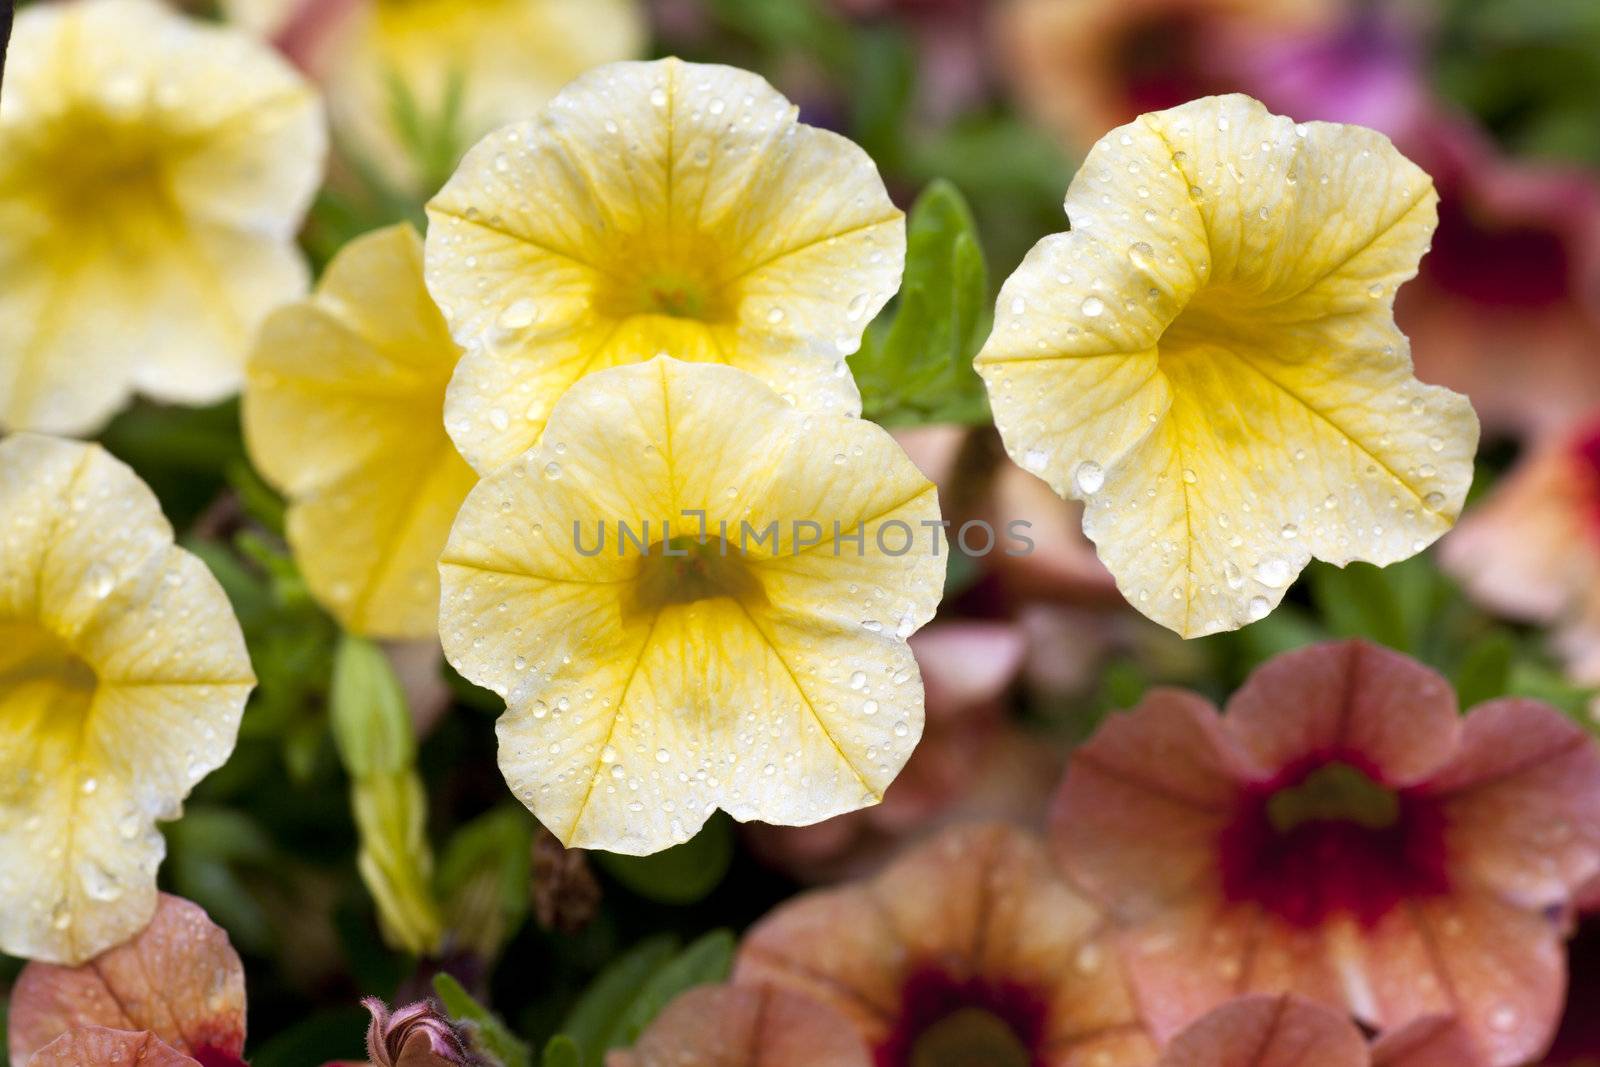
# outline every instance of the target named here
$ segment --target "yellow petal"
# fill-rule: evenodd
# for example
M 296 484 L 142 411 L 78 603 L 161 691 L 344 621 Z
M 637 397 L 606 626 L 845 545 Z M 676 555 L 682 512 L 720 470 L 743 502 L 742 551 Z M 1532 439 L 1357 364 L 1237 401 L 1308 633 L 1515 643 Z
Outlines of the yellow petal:
M 1309 558 L 1390 564 L 1422 550 L 1455 521 L 1470 481 L 1479 426 L 1466 398 L 1414 379 L 1407 340 L 1392 321 L 1393 292 L 1414 273 L 1434 227 L 1436 198 L 1429 178 L 1372 130 L 1324 123 L 1294 124 L 1242 95 L 1202 99 L 1113 130 L 1092 150 L 1066 196 L 1073 231 L 1041 241 L 1002 289 L 994 333 L 977 359 L 1010 455 L 1062 494 L 1086 501 L 1085 529 L 1125 596 L 1148 616 L 1188 637 L 1231 629 L 1268 614 Z
M 849 417 L 801 413 L 744 371 L 662 358 L 589 375 L 558 402 L 539 445 L 481 482 L 467 497 L 443 557 L 441 630 L 447 655 L 466 676 L 506 697 L 509 710 L 499 723 L 502 768 L 517 796 L 566 844 L 645 854 L 686 838 L 719 806 L 738 818 L 805 824 L 878 801 L 921 735 L 923 689 L 905 639 L 931 616 L 941 592 L 945 558 L 935 491 L 881 428 Z M 702 520 L 685 512 L 704 512 L 708 544 L 694 545 Z M 864 525 L 863 543 L 833 537 L 836 520 L 847 538 Z M 619 552 L 620 522 L 636 537 Z
M 308 272 L 292 240 L 320 177 L 325 140 L 318 103 L 304 80 L 265 46 L 236 31 L 184 18 L 149 0 L 87 0 L 69 5 L 37 5 L 19 13 L 0 115 L 0 427 L 74 433 L 93 431 L 135 391 L 181 404 L 217 401 L 239 388 L 246 344 L 268 309 L 305 291 Z
M 480 143 L 429 207 L 428 281 L 466 354 L 450 394 L 446 421 L 463 454 L 483 473 L 509 460 L 535 442 L 554 402 L 570 384 L 589 372 L 666 353 L 689 361 L 725 363 L 749 371 L 806 410 L 858 413 L 860 400 L 842 357 L 857 347 L 864 328 L 898 286 L 904 255 L 904 225 L 867 154 L 836 134 L 798 124 L 794 106 L 748 71 L 668 61 L 614 64 L 584 74 L 559 94 L 540 119 L 503 128 Z
M 314 595 L 352 632 L 386 638 L 429 636 L 436 632 L 438 597 L 437 561 L 457 509 L 476 478 L 445 435 L 442 418 L 445 391 L 459 353 L 422 283 L 422 241 L 408 223 L 366 235 L 348 244 L 330 264 L 314 296 L 276 311 L 265 324 L 250 360 L 242 417 L 253 462 L 290 499 L 287 536 Z
M 231 753 L 242 709 L 253 681 L 241 633 L 224 593 L 204 565 L 178 547 L 153 495 L 128 468 L 96 447 L 22 433 L 0 442 L 0 806 L 0 852 L 11 858 L 0 876 L 0 951 L 74 965 L 133 935 L 148 921 L 156 904 L 155 872 L 165 850 L 155 820 L 174 818 L 190 788 Z

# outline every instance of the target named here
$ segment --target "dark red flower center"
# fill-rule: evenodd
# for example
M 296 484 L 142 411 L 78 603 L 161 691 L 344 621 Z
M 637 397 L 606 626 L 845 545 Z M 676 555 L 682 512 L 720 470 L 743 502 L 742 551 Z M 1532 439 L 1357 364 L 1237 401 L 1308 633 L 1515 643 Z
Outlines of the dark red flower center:
M 1115 51 L 1115 69 L 1122 81 L 1129 105 L 1128 119 L 1142 113 L 1167 109 L 1220 90 L 1205 62 L 1205 30 L 1202 20 L 1192 12 L 1172 13 L 1136 22 L 1123 31 Z
M 1022 983 L 978 977 L 957 977 L 942 967 L 927 965 L 913 971 L 903 987 L 899 1015 L 892 1031 L 875 1052 L 876 1067 L 1042 1067 L 1045 1003 L 1037 993 Z
M 1571 286 L 1569 253 L 1561 234 L 1548 225 L 1497 223 L 1454 190 L 1446 188 L 1441 195 L 1438 226 L 1425 265 L 1433 280 L 1447 291 L 1478 304 L 1494 307 L 1529 310 L 1545 307 L 1568 298 Z
M 200 1045 L 192 1051 L 191 1056 L 203 1067 L 247 1067 L 246 1063 L 235 1054 L 211 1045 Z
M 1448 890 L 1443 815 L 1437 804 L 1418 790 L 1388 787 L 1365 759 L 1350 753 L 1335 753 L 1302 760 L 1272 778 L 1246 787 L 1234 819 L 1219 840 L 1224 894 L 1231 900 L 1257 904 L 1294 926 L 1314 927 L 1337 915 L 1350 916 L 1370 927 L 1403 900 L 1440 894 Z
M 1600 540 L 1600 422 L 1594 422 L 1581 430 L 1570 446 L 1570 460 L 1575 470 L 1575 475 L 1586 488 L 1581 492 L 1586 495 L 1586 509 L 1591 535 Z M 1585 500 L 1585 496 L 1580 494 L 1579 501 Z

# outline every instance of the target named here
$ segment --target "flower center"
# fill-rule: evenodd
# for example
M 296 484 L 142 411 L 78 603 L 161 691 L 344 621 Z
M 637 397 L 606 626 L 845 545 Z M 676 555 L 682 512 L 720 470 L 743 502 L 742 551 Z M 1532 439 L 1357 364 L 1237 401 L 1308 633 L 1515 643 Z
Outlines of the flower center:
M 231 1053 L 210 1045 L 202 1045 L 193 1050 L 192 1057 L 203 1067 L 246 1067 L 244 1061 Z
M 33 779 L 52 773 L 56 765 L 50 753 L 59 753 L 64 745 L 77 745 L 98 688 L 98 677 L 90 665 L 72 651 L 69 645 L 43 626 L 25 620 L 0 620 L 0 729 L 14 737 L 26 737 L 34 747 L 33 777 L 0 787 L 0 805 L 17 799 L 16 792 L 27 791 Z
M 738 314 L 731 294 L 707 266 L 723 259 L 700 238 L 684 242 L 642 242 L 614 264 L 594 301 L 600 314 L 619 320 L 640 316 L 656 316 L 707 323 L 732 323 Z
M 1306 823 L 1347 821 L 1355 825 L 1377 830 L 1392 827 L 1398 818 L 1399 804 L 1396 793 L 1379 785 L 1353 766 L 1338 761 L 1312 770 L 1300 784 L 1282 789 L 1270 797 L 1267 803 L 1268 820 L 1279 833 L 1287 833 Z
M 1008 1023 L 982 1008 L 961 1008 L 925 1030 L 911 1048 L 910 1067 L 1030 1067 L 1032 1058 Z
M 875 1052 L 876 1067 L 1032 1067 L 1041 1060 L 1038 1051 L 1044 1030 L 1045 1002 L 1031 989 L 1020 983 L 983 977 L 958 978 L 940 966 L 926 966 L 913 971 L 903 987 L 900 1010 L 894 1028 Z
M 693 534 L 653 543 L 641 556 L 641 565 L 634 587 L 634 610 L 652 613 L 670 605 L 679 605 L 720 598 L 729 598 L 746 603 L 761 602 L 766 598 L 761 584 L 750 569 L 743 552 L 716 536 L 708 536 L 702 541 Z
M 1386 786 L 1358 756 L 1334 753 L 1309 759 L 1245 790 L 1232 821 L 1218 841 L 1223 892 L 1231 900 L 1255 903 L 1292 925 L 1312 928 L 1339 914 L 1371 926 L 1403 900 L 1439 895 L 1449 890 L 1443 813 L 1435 802 L 1420 792 Z
M 1492 221 L 1446 189 L 1439 206 L 1439 223 L 1433 239 L 1433 252 L 1424 261 L 1424 268 L 1441 288 L 1480 305 L 1527 310 L 1546 307 L 1566 299 L 1570 288 L 1569 253 L 1560 235 L 1552 228 L 1531 223 L 1502 224 Z
M 1129 107 L 1129 120 L 1138 114 L 1170 108 L 1207 94 L 1213 80 L 1204 69 L 1202 41 L 1204 34 L 1200 19 L 1190 13 L 1165 13 L 1157 17 L 1138 22 L 1125 29 L 1115 49 L 1114 67 L 1123 84 Z

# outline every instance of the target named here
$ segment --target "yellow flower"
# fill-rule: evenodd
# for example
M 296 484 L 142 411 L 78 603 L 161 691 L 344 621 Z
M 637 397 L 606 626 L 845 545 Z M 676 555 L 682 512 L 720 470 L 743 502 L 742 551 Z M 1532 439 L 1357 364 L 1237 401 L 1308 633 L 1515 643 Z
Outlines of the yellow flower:
M 994 333 L 977 359 L 1009 454 L 1061 494 L 1086 501 L 1084 527 L 1125 596 L 1151 618 L 1188 637 L 1230 629 L 1267 615 L 1308 560 L 1394 562 L 1422 550 L 1455 521 L 1470 481 L 1479 426 L 1465 398 L 1414 379 L 1407 340 L 1392 321 L 1394 290 L 1414 274 L 1436 220 L 1436 197 L 1429 178 L 1375 131 L 1326 123 L 1295 124 L 1238 95 L 1201 99 L 1113 130 L 1093 148 L 1065 198 L 1072 231 L 1042 240 L 1001 290 Z
M 292 239 L 320 177 L 325 141 L 318 102 L 303 80 L 265 47 L 234 31 L 189 20 L 149 0 L 86 0 L 32 6 L 18 15 L 0 110 L 0 427 L 78 434 L 95 430 L 136 391 L 181 404 L 214 402 L 238 389 L 248 340 L 268 309 L 304 291 L 308 273 Z
M 155 498 L 133 472 L 96 446 L 22 433 L 0 442 L 0 856 L 0 952 L 74 965 L 136 934 L 156 907 L 155 871 L 165 851 L 155 820 L 175 818 L 190 788 L 231 754 L 244 702 L 254 682 L 240 629 L 225 594 L 202 562 L 179 548 Z
M 468 495 L 442 559 L 441 628 L 446 654 L 464 675 L 506 697 L 509 710 L 499 723 L 500 764 L 514 792 L 564 844 L 646 854 L 686 838 L 719 806 L 739 818 L 803 825 L 878 801 L 922 733 L 923 687 L 905 639 L 931 617 L 942 590 L 944 545 L 935 490 L 881 427 L 851 417 L 801 413 L 745 371 L 660 358 L 591 374 L 557 402 L 539 445 L 485 479 Z
M 386 638 L 423 637 L 437 633 L 438 559 L 457 509 L 476 478 L 445 435 L 442 418 L 445 391 L 459 354 L 422 282 L 422 241 L 407 223 L 359 237 L 333 258 L 313 297 L 280 309 L 267 319 L 249 362 L 242 416 L 251 457 L 263 474 L 289 497 L 288 538 L 313 594 L 353 633 Z
M 276 35 L 288 51 L 325 77 L 332 120 L 354 149 L 404 181 L 416 180 L 415 161 L 408 159 L 395 125 L 395 89 L 402 86 L 426 121 L 439 119 L 456 82 L 462 95 L 458 132 L 471 141 L 504 123 L 535 113 L 566 83 L 590 67 L 641 55 L 647 35 L 646 18 L 636 0 L 347 0 L 224 0 L 223 8 L 229 18 L 262 34 Z
M 892 205 L 870 158 L 846 138 L 797 123 L 795 108 L 765 82 L 748 71 L 667 61 L 614 64 L 583 75 L 555 98 L 541 118 L 502 129 L 478 145 L 429 207 L 428 284 L 466 352 L 447 401 L 447 427 L 468 460 L 484 474 L 534 444 L 552 406 L 569 385 L 590 371 L 666 354 L 690 361 L 725 363 L 749 371 L 797 404 L 819 411 L 859 412 L 859 396 L 842 356 L 856 349 L 865 326 L 898 287 L 905 247 L 904 216 Z

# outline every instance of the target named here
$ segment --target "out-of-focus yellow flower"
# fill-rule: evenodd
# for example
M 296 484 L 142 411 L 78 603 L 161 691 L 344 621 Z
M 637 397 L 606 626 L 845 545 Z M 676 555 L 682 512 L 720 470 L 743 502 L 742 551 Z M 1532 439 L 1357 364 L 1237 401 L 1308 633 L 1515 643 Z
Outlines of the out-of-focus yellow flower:
M 304 292 L 308 272 L 292 240 L 321 173 L 326 143 L 319 104 L 308 85 L 274 54 L 242 33 L 193 21 L 148 0 L 85 0 L 32 6 L 18 15 L 0 106 L 0 427 L 80 434 L 96 429 L 136 390 L 164 401 L 210 403 L 238 389 L 248 341 L 267 310 Z
M 13 955 L 75 965 L 135 934 L 150 919 L 156 905 L 155 873 L 165 849 L 155 821 L 174 818 L 190 788 L 231 754 L 244 702 L 254 682 L 240 629 L 224 593 L 202 562 L 179 548 L 155 498 L 133 472 L 96 446 L 21 433 L 0 442 L 0 855 L 0 950 Z
M 1395 289 L 1415 272 L 1434 225 L 1436 200 L 1431 181 L 1379 134 L 1359 127 L 1320 123 L 1297 125 L 1244 96 L 1201 99 L 1113 130 L 1095 146 L 1066 196 L 1072 231 L 1042 240 L 1001 290 L 994 333 L 977 359 L 1009 453 L 1063 495 L 1086 501 L 1084 528 L 1125 596 L 1149 617 L 1188 637 L 1230 629 L 1267 615 L 1308 560 L 1393 562 L 1421 551 L 1453 523 L 1469 486 L 1478 420 L 1464 397 L 1414 379 L 1407 341 L 1392 320 Z
M 437 561 L 460 503 L 476 478 L 447 437 L 441 421 L 446 387 L 460 354 L 422 283 L 422 241 L 407 223 L 355 239 L 331 262 L 313 297 L 278 310 L 266 321 L 249 363 L 243 417 L 251 457 L 267 478 L 289 496 L 288 538 L 313 594 L 353 633 L 387 638 L 421 637 L 436 633 L 438 601 Z
M 333 122 L 353 149 L 406 182 L 419 177 L 396 128 L 395 93 L 402 90 L 426 122 L 442 118 L 453 92 L 461 93 L 455 132 L 469 143 L 501 124 L 534 115 L 569 80 L 594 66 L 637 57 L 644 49 L 648 27 L 638 0 L 332 0 L 223 0 L 227 16 L 258 33 L 274 36 L 288 53 L 325 80 Z
M 905 249 L 904 216 L 890 201 L 871 158 L 837 134 L 798 124 L 796 109 L 762 79 L 743 70 L 667 61 L 615 64 L 586 73 L 558 95 L 540 119 L 501 129 L 474 148 L 429 208 L 427 284 L 466 351 L 445 409 L 447 427 L 466 458 L 483 474 L 516 456 L 536 441 L 552 406 L 569 385 L 590 371 L 666 354 L 689 361 L 724 363 L 749 371 L 792 401 L 812 410 L 858 413 L 859 397 L 843 357 L 857 348 L 863 329 L 898 287 Z
M 646 854 L 685 839 L 719 806 L 739 818 L 801 825 L 877 802 L 916 744 L 923 722 L 923 686 L 905 639 L 931 617 L 941 594 L 944 544 L 935 490 L 882 428 L 850 417 L 801 413 L 745 371 L 662 358 L 590 374 L 557 402 L 539 445 L 484 480 L 468 495 L 442 559 L 441 629 L 446 654 L 464 675 L 506 697 L 509 712 L 499 722 L 500 764 L 516 795 L 567 845 Z

